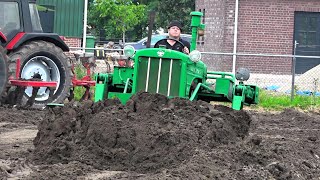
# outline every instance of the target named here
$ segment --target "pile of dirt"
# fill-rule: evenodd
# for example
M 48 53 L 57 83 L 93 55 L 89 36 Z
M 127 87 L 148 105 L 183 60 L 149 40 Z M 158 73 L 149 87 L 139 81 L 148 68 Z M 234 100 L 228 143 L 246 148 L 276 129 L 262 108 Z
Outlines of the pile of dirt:
M 78 161 L 98 169 L 103 169 L 121 171 L 134 171 L 138 173 L 149 173 L 154 174 L 175 168 L 189 170 L 183 165 L 192 161 L 195 165 L 204 162 L 214 165 L 217 161 L 207 162 L 207 159 L 219 159 L 228 157 L 220 157 L 215 153 L 223 151 L 223 147 L 240 141 L 248 135 L 251 119 L 250 115 L 244 111 L 235 111 L 224 106 L 214 106 L 202 101 L 192 102 L 188 100 L 179 98 L 169 99 L 165 96 L 157 94 L 139 93 L 132 97 L 126 105 L 122 105 L 118 100 L 108 100 L 98 103 L 87 102 L 78 105 L 68 104 L 63 107 L 56 107 L 48 110 L 46 116 L 39 126 L 39 131 L 34 141 L 34 160 L 39 163 L 68 163 L 74 161 Z M 193 175 L 203 174 L 201 165 L 196 167 L 200 172 Z M 210 176 L 210 172 L 204 173 Z M 216 148 L 217 152 L 211 150 Z
M 98 103 L 89 102 L 74 104 L 68 104 L 64 107 L 57 107 L 41 111 L 37 110 L 0 107 L 0 179 L 6 178 L 19 179 L 93 179 L 187 179 L 292 179 L 320 179 L 320 114 L 318 109 L 312 112 L 301 112 L 294 109 L 289 109 L 276 113 L 247 110 L 236 111 L 224 106 L 213 106 L 201 101 L 192 102 L 182 99 L 168 99 L 164 96 L 145 93 L 141 93 L 132 98 L 126 105 L 122 105 L 116 100 L 108 100 Z

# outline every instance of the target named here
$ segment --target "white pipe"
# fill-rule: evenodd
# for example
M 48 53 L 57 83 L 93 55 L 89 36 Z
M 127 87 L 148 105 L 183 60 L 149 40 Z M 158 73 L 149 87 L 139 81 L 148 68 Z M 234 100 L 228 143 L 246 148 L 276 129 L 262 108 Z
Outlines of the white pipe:
M 145 92 L 148 92 L 149 79 L 150 71 L 151 58 L 149 56 L 148 61 L 148 67 L 147 72 L 146 83 Z
M 171 86 L 171 81 L 172 71 L 173 59 L 171 59 L 170 64 L 169 74 L 169 78 L 168 87 L 167 96 L 170 96 Z
M 159 62 L 158 75 L 157 84 L 157 88 L 156 93 L 159 93 L 160 84 L 161 76 L 161 70 L 162 62 L 162 58 L 160 58 Z
M 237 48 L 238 32 L 238 21 L 239 5 L 239 0 L 236 0 L 235 5 L 235 16 L 234 31 L 234 40 L 233 55 L 234 53 L 233 57 L 233 61 L 232 72 L 235 73 L 236 59 Z
M 87 26 L 87 18 L 88 4 L 88 0 L 84 0 L 84 14 L 83 29 L 83 38 L 82 45 L 83 51 L 85 50 L 86 46 L 86 42 Z

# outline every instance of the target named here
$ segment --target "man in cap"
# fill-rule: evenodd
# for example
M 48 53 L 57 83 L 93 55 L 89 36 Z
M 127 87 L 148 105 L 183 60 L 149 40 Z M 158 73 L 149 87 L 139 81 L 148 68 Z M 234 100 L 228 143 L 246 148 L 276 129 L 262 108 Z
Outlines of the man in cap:
M 183 40 L 180 36 L 182 30 L 182 26 L 180 22 L 176 20 L 175 20 L 171 22 L 170 23 L 168 26 L 168 35 L 169 35 L 167 39 L 163 39 L 157 42 L 154 47 L 157 48 L 161 45 L 166 47 L 167 49 L 171 49 L 183 52 L 187 54 L 189 54 L 190 50 L 190 43 L 187 41 Z M 179 43 L 180 42 L 182 43 Z

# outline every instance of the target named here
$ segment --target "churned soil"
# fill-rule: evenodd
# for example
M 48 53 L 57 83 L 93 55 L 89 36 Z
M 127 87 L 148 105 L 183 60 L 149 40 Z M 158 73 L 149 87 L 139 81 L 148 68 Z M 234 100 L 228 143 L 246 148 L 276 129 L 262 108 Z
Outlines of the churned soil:
M 201 101 L 192 102 L 188 100 L 177 98 L 171 99 L 159 94 L 139 93 L 130 99 L 127 104 L 123 105 L 116 99 L 95 103 L 88 101 L 80 103 L 70 103 L 62 107 L 54 107 L 43 110 L 21 109 L 0 107 L 0 179 L 141 179 L 313 179 L 320 179 L 320 115 L 317 111 L 306 113 L 291 109 L 287 109 L 282 112 L 275 113 L 247 110 L 235 111 L 228 107 L 220 105 L 214 105 Z

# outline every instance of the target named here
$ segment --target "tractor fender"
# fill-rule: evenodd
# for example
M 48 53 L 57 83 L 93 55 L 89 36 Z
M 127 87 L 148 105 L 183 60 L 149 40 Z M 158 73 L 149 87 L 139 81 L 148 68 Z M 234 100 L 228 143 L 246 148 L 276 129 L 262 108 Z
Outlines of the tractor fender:
M 52 33 L 28 33 L 20 32 L 6 45 L 6 49 L 10 51 L 12 51 L 29 42 L 34 41 L 40 40 L 52 43 L 60 48 L 65 52 L 69 51 L 69 47 L 67 45 L 61 38 L 58 34 Z

